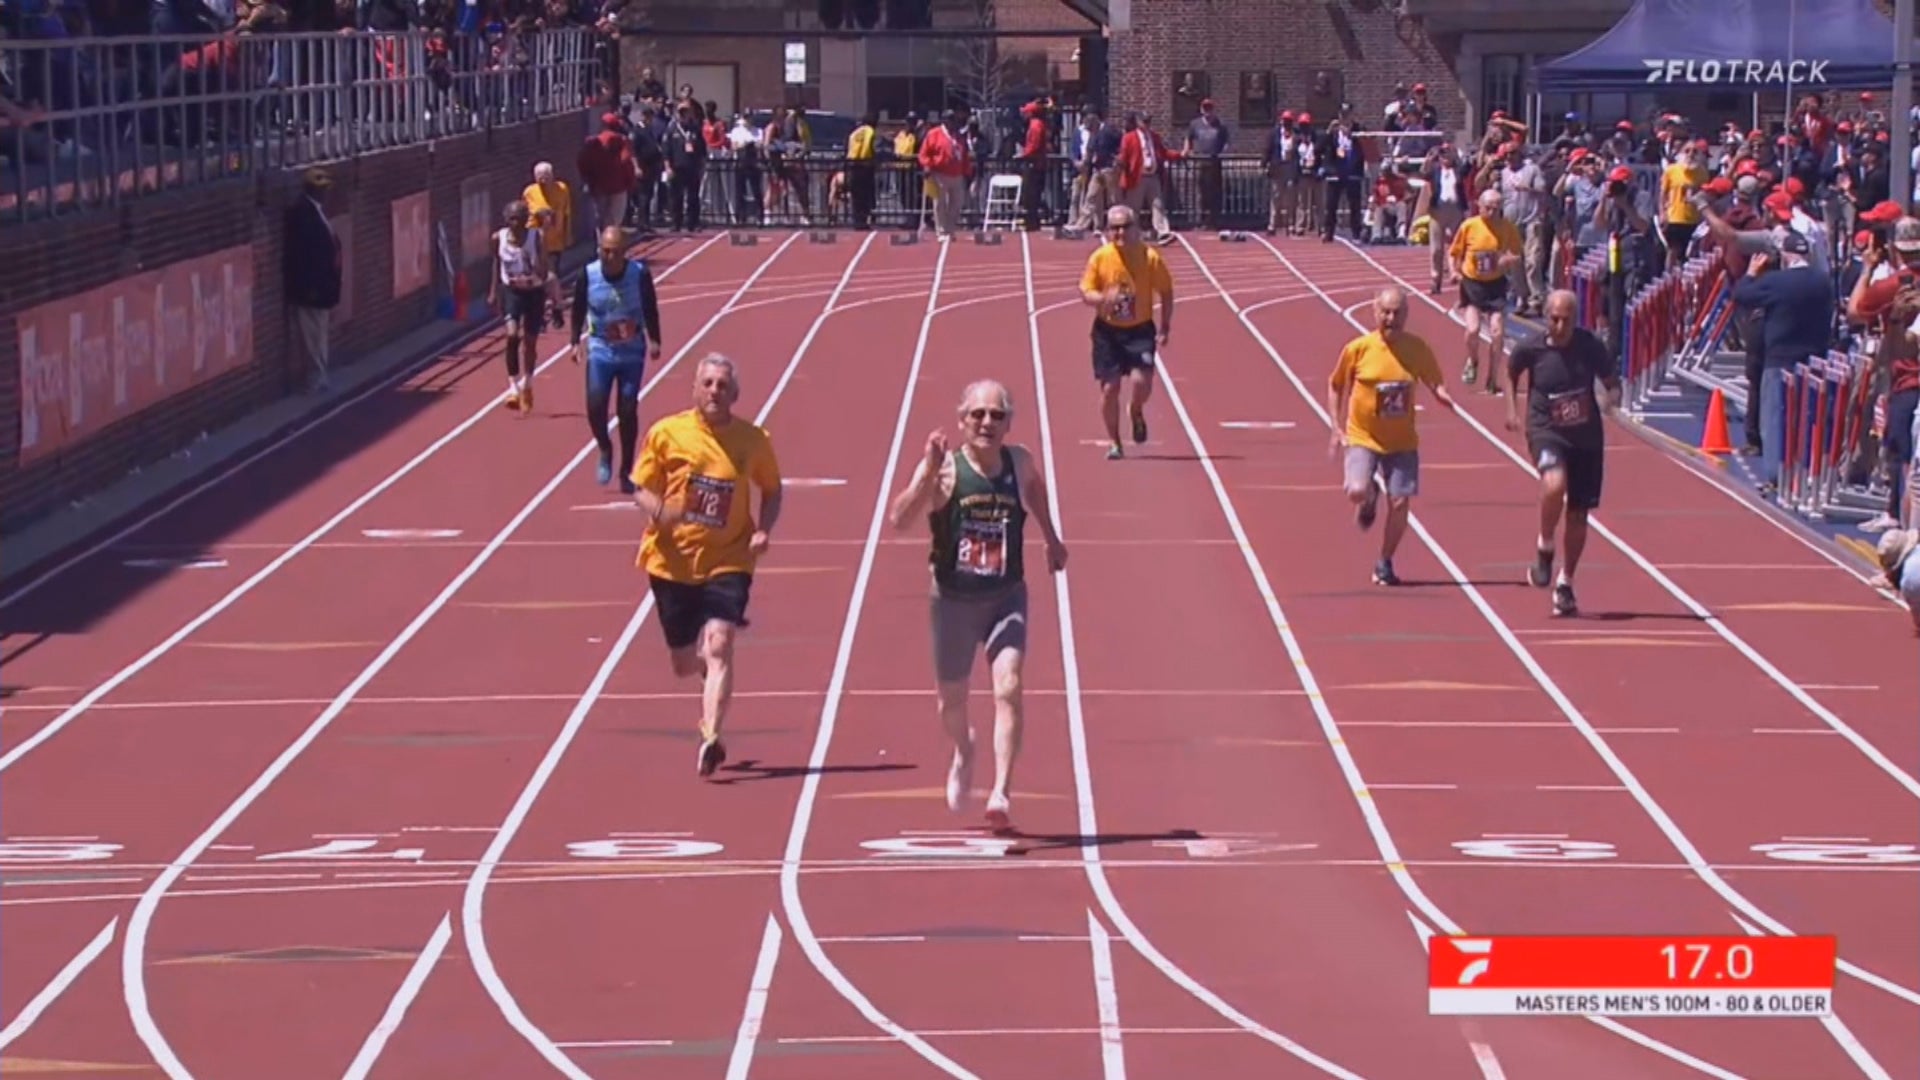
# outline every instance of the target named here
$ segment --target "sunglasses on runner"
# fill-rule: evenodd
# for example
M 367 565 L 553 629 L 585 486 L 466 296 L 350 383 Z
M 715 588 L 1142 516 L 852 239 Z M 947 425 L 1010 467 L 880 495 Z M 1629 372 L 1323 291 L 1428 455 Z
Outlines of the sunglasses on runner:
M 990 419 L 997 421 L 1004 421 L 1007 417 L 1006 410 L 987 408 L 974 408 L 967 413 L 968 419 L 978 422 Z

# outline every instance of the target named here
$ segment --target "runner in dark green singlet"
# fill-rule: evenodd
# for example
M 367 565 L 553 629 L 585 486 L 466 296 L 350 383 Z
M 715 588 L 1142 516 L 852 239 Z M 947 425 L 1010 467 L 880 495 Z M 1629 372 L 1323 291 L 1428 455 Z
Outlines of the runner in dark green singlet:
M 931 625 L 940 717 L 955 750 L 947 784 L 948 805 L 957 814 L 965 809 L 972 791 L 974 739 L 966 708 L 975 653 L 985 651 L 994 676 L 996 779 L 986 805 L 986 820 L 999 832 L 1011 829 L 1010 786 L 1022 730 L 1022 668 L 1026 649 L 1027 593 L 1024 578 L 1024 532 L 1029 517 L 1037 524 L 1045 541 L 1049 570 L 1063 570 L 1067 555 L 1051 519 L 1044 480 L 1026 448 L 1004 443 L 1013 408 L 1003 385 L 982 381 L 966 388 L 959 411 L 963 445 L 950 451 L 946 432 L 934 431 L 911 480 L 893 502 L 889 518 L 896 529 L 906 529 L 924 510 L 931 535 Z

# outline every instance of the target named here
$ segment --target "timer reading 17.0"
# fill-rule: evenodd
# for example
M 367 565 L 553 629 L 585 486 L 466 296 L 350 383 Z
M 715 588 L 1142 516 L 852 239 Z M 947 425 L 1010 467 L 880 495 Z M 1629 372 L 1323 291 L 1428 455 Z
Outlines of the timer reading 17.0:
M 1753 977 L 1754 957 L 1752 947 L 1742 942 L 1718 951 L 1711 943 L 1689 943 L 1680 945 L 1668 944 L 1659 949 L 1666 964 L 1666 974 L 1669 981 L 1686 982 L 1725 980 L 1745 980 Z

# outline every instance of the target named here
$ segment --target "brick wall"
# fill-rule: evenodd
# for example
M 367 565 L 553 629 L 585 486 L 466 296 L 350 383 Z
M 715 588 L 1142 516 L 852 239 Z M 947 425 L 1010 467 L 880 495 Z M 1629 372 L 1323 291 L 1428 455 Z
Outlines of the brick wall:
M 290 336 L 281 298 L 282 214 L 299 189 L 297 173 L 274 173 L 150 197 L 71 219 L 9 227 L 5 259 L 0 261 L 0 493 L 0 528 L 12 529 L 115 481 L 143 464 L 163 459 L 199 438 L 299 388 L 305 364 L 289 350 Z M 18 314 L 87 291 L 126 276 L 239 245 L 252 247 L 252 360 L 24 466 L 20 453 L 22 387 Z M 426 286 L 395 297 L 391 202 L 411 193 L 429 192 L 430 224 L 444 227 L 457 261 L 461 260 L 461 182 L 476 177 L 491 209 L 486 225 L 497 228 L 500 209 L 530 182 L 533 162 L 547 159 L 577 191 L 573 162 L 586 130 L 586 116 L 573 113 L 522 125 L 373 154 L 333 166 L 336 184 L 325 203 L 328 214 L 345 235 L 347 295 L 335 315 L 334 364 L 340 366 L 433 320 L 442 276 L 436 256 Z M 477 262 L 466 264 L 475 297 L 484 295 L 484 266 Z M 449 338 L 461 328 L 448 321 Z
M 1240 107 L 1243 74 L 1267 73 L 1273 106 L 1258 122 L 1264 128 L 1280 108 L 1310 108 L 1318 118 L 1343 95 L 1366 125 L 1375 126 L 1395 82 L 1425 82 L 1447 130 L 1463 127 L 1464 96 L 1453 70 L 1455 57 L 1428 38 L 1416 23 L 1396 16 L 1392 4 L 1365 0 L 1132 0 L 1132 29 L 1113 35 L 1110 46 L 1110 88 L 1113 110 L 1138 109 L 1150 113 L 1161 131 L 1171 131 L 1192 106 L 1176 107 L 1175 72 L 1194 71 L 1207 75 L 1207 89 L 1227 119 L 1243 127 L 1254 122 Z M 1316 72 L 1330 72 L 1334 92 L 1315 99 Z

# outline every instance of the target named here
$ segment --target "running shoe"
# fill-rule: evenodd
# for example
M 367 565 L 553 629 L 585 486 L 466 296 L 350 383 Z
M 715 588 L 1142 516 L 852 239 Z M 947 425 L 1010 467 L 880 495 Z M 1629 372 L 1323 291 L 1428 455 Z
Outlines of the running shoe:
M 1374 584 L 1391 587 L 1401 585 L 1401 580 L 1397 576 L 1390 560 L 1382 560 L 1377 563 L 1373 573 L 1372 580 Z
M 520 408 L 523 413 L 531 414 L 534 404 L 534 392 L 530 378 L 519 387 L 519 394 Z
M 636 493 L 636 486 L 629 473 L 621 477 L 619 483 L 619 489 L 622 494 L 631 495 Z
M 1527 578 L 1530 585 L 1537 588 L 1546 588 L 1552 580 L 1552 573 L 1556 554 L 1553 549 L 1536 550 L 1536 559 L 1528 569 Z
M 597 483 L 604 487 L 612 482 L 612 466 L 611 453 L 601 455 L 596 472 Z
M 1478 369 L 1476 360 L 1469 359 L 1462 374 L 1462 383 L 1469 386 L 1473 385 L 1476 381 Z
M 1143 411 L 1137 407 L 1132 410 L 1131 421 L 1131 434 L 1134 444 L 1145 444 L 1148 438 L 1148 430 Z
M 1124 451 L 1120 445 L 1116 443 L 1110 446 L 1106 455 L 1106 460 L 1121 460 L 1124 456 Z
M 996 834 L 1006 834 L 1012 832 L 1010 797 L 996 793 L 989 797 L 986 808 L 985 816 L 990 829 Z
M 698 774 L 702 777 L 710 777 L 727 759 L 724 745 L 717 735 L 703 738 L 698 751 L 697 764 Z
M 1578 609 L 1573 587 L 1570 583 L 1562 581 L 1554 586 L 1552 598 L 1553 610 L 1554 615 L 1563 617 L 1575 614 Z
M 973 768 L 971 757 L 963 757 L 957 750 L 950 768 L 946 789 L 947 804 L 951 812 L 958 814 L 966 810 L 970 800 Z

